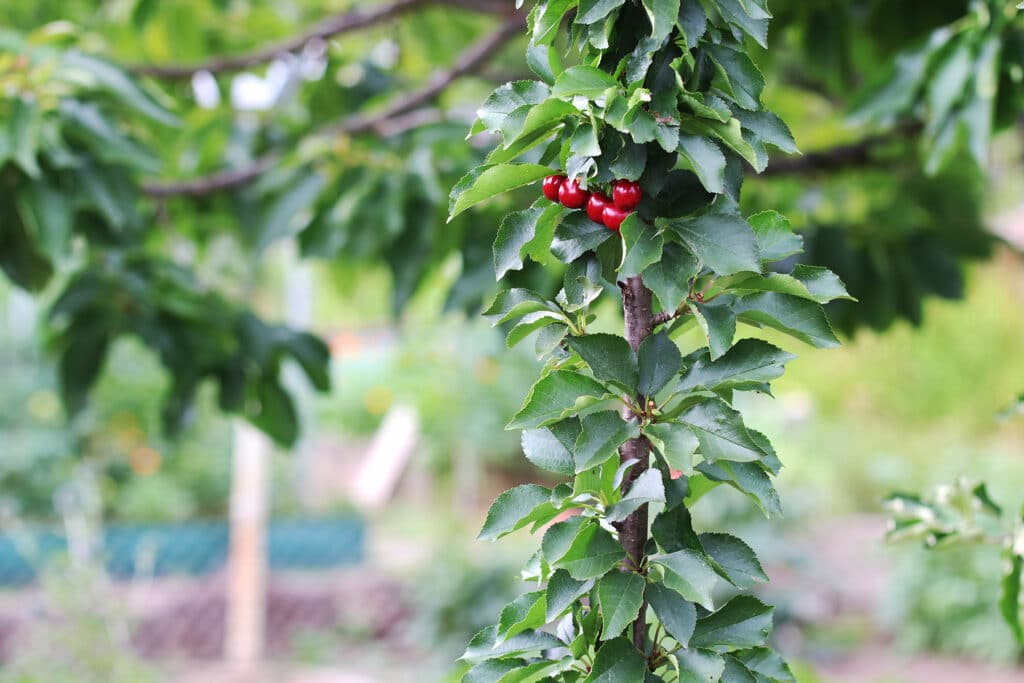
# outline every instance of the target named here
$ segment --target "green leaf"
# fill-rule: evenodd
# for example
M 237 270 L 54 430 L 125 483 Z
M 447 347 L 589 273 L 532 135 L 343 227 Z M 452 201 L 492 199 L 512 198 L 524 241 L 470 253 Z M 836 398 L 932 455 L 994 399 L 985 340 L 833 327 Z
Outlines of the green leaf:
M 610 88 L 619 88 L 619 83 L 615 78 L 606 72 L 596 67 L 582 65 L 568 68 L 557 78 L 552 91 L 553 96 L 563 98 L 577 96 L 583 96 L 592 100 L 600 98 Z
M 728 301 L 721 300 L 711 304 L 691 303 L 691 309 L 709 344 L 711 359 L 715 360 L 723 356 L 731 347 L 736 331 L 736 323 L 737 315 Z
M 720 579 L 703 554 L 689 549 L 685 549 L 668 554 L 651 556 L 650 560 L 664 568 L 665 572 L 664 584 L 678 593 L 687 600 L 699 604 L 710 611 L 714 609 L 712 593 Z
M 726 21 L 751 37 L 763 47 L 767 49 L 768 21 L 771 15 L 754 0 L 714 0 L 722 16 Z
M 736 389 L 758 389 L 765 384 L 783 375 L 785 364 L 796 357 L 795 356 L 759 339 L 742 339 L 718 360 L 712 361 L 707 353 L 698 356 L 684 373 L 682 379 L 677 388 L 681 391 L 691 391 L 699 389 L 715 390 Z
M 820 304 L 793 296 L 772 292 L 764 292 L 739 297 L 733 307 L 738 316 L 742 320 L 767 326 L 781 331 L 795 338 L 818 348 L 834 348 L 840 345 Z
M 643 271 L 644 284 L 651 289 L 661 304 L 663 311 L 670 312 L 676 311 L 689 294 L 689 280 L 697 274 L 699 266 L 697 258 L 673 242 L 664 245 L 661 261 L 653 264 Z
M 306 227 L 311 217 L 311 208 L 326 184 L 326 178 L 318 172 L 307 172 L 300 177 L 266 207 L 252 229 L 253 240 L 259 249 L 263 249 L 279 239 L 294 235 Z
M 611 12 L 625 4 L 625 0 L 580 0 L 575 23 L 588 25 L 597 23 L 605 19 Z
M 544 559 L 549 565 L 554 566 L 570 551 L 577 538 L 584 532 L 591 534 L 590 528 L 596 526 L 596 522 L 589 518 L 581 516 L 572 516 L 566 520 L 553 524 L 543 535 L 541 547 Z
M 679 16 L 680 6 L 680 0 L 643 0 L 643 4 L 646 11 L 652 27 L 651 37 L 659 45 L 670 35 Z
M 682 367 L 682 356 L 677 346 L 669 337 L 665 330 L 650 336 L 642 342 L 638 350 L 639 381 L 638 390 L 642 396 L 653 396 L 675 376 L 679 373 Z
M 647 667 L 646 660 L 636 649 L 628 639 L 620 637 L 604 643 L 597 652 L 594 661 L 593 668 L 583 683 L 638 683 L 644 680 Z
M 680 550 L 690 550 L 702 555 L 704 551 L 699 539 L 692 527 L 692 518 L 688 508 L 681 504 L 663 511 L 656 517 L 652 527 L 652 533 L 659 547 L 666 553 L 673 553 Z
M 707 32 L 707 17 L 699 2 L 686 2 L 681 4 L 677 24 L 685 39 L 687 49 L 692 50 L 697 47 L 699 40 Z
M 544 591 L 535 591 L 520 596 L 506 606 L 502 611 L 499 618 L 497 634 L 497 642 L 502 642 L 507 639 L 525 631 L 538 628 L 545 624 L 546 604 Z
M 764 170 L 763 160 L 755 149 L 744 137 L 742 127 L 738 119 L 733 117 L 724 122 L 718 120 L 691 118 L 684 119 L 681 123 L 681 132 L 717 139 L 727 147 L 749 163 L 759 173 Z M 728 181 L 728 165 L 726 179 Z M 729 190 L 728 182 L 725 189 Z
M 105 60 L 73 50 L 64 53 L 60 69 L 73 71 L 75 81 L 95 90 L 107 93 L 138 113 L 166 126 L 179 126 L 181 122 L 177 117 L 144 91 L 124 70 Z
M 828 269 L 800 264 L 796 266 L 792 274 L 773 273 L 766 275 L 752 275 L 748 277 L 739 276 L 737 280 L 726 285 L 728 290 L 739 294 L 763 291 L 777 292 L 823 304 L 839 298 L 853 300 L 838 277 Z
M 1024 555 L 1011 552 L 1009 556 L 1009 569 L 1004 576 L 1001 582 L 1002 593 L 999 602 L 1000 611 L 1004 620 L 1009 626 L 1018 644 L 1024 647 L 1024 626 L 1022 626 L 1021 591 L 1022 583 L 1022 574 L 1024 574 Z
M 488 512 L 486 520 L 478 536 L 479 540 L 496 540 L 536 521 L 535 515 L 539 508 L 544 513 L 554 507 L 550 504 L 551 490 L 545 487 L 534 484 L 525 484 L 505 491 L 494 502 Z
M 799 253 L 803 251 L 803 238 L 793 232 L 789 220 L 775 211 L 766 211 L 754 215 L 749 218 L 749 222 L 755 233 L 759 254 L 763 262 L 768 263 L 778 261 Z
M 728 652 L 764 645 L 771 629 L 774 609 L 751 596 L 741 596 L 733 599 L 718 611 L 698 620 L 695 631 L 690 643 L 691 647 L 709 649 L 718 652 Z
M 299 425 L 298 416 L 291 396 L 280 384 L 276 377 L 264 375 L 256 387 L 256 400 L 252 403 L 259 408 L 254 412 L 250 412 L 246 416 L 251 423 L 269 436 L 280 445 L 287 447 L 294 445 L 299 435 Z
M 60 104 L 60 111 L 65 120 L 64 131 L 66 135 L 89 146 L 91 152 L 99 158 L 109 162 L 126 164 L 141 172 L 154 173 L 160 171 L 160 159 L 144 147 L 125 135 L 109 120 L 105 117 L 99 107 L 74 100 L 63 100 Z M 31 160 L 34 166 L 34 150 Z
M 643 221 L 634 213 L 627 218 L 622 225 L 620 231 L 623 238 L 625 247 L 623 261 L 618 270 L 621 278 L 631 277 L 641 273 L 647 268 L 661 259 L 664 240 L 661 234 L 652 226 Z
M 695 607 L 692 603 L 685 600 L 676 592 L 659 583 L 652 583 L 647 586 L 646 593 L 646 598 L 666 631 L 670 635 L 683 647 L 687 647 L 695 629 L 697 616 Z
M 827 303 L 837 299 L 844 299 L 856 301 L 847 291 L 844 284 L 837 275 L 827 268 L 802 264 L 798 264 L 792 272 L 792 277 L 800 282 L 818 303 Z
M 645 580 L 643 576 L 635 572 L 612 571 L 600 579 L 597 586 L 597 593 L 603 621 L 602 640 L 608 641 L 620 635 L 637 617 L 643 603 Z
M 731 683 L 759 683 L 752 673 L 748 671 L 742 663 L 732 656 L 727 656 L 725 659 L 725 669 L 721 680 Z
M 566 269 L 563 281 L 563 289 L 559 296 L 559 301 L 566 312 L 574 312 L 583 310 L 599 297 L 604 290 L 602 274 L 602 267 L 596 255 L 589 254 L 569 264 Z
M 554 636 L 544 632 L 532 631 L 522 633 L 497 644 L 497 626 L 489 626 L 476 634 L 471 641 L 461 659 L 475 664 L 483 661 L 508 657 L 560 647 L 565 645 Z
M 567 264 L 576 260 L 587 252 L 595 249 L 615 234 L 602 225 L 590 220 L 584 212 L 577 211 L 567 216 L 555 230 L 554 237 L 550 250 L 553 255 L 560 261 Z
M 639 425 L 634 421 L 624 421 L 616 411 L 601 411 L 581 418 L 583 427 L 575 447 L 576 472 L 581 473 L 603 463 L 617 454 L 619 447 L 628 440 L 639 436 Z
M 961 101 L 968 90 L 967 86 L 974 72 L 973 41 L 957 40 L 952 42 L 951 48 L 938 58 L 933 75 L 929 78 L 925 95 L 928 108 L 926 135 L 933 136 L 945 122 L 954 105 Z
M 725 659 L 717 654 L 706 650 L 688 649 L 679 649 L 674 654 L 678 662 L 680 674 L 680 683 L 705 683 L 721 681 L 725 666 Z
M 506 120 L 506 126 L 502 130 L 505 140 L 504 145 L 493 150 L 487 157 L 488 163 L 499 163 L 511 161 L 544 142 L 569 119 L 580 116 L 580 111 L 570 103 L 553 97 L 540 104 L 530 107 L 519 125 L 518 119 L 511 116 Z M 513 127 L 507 125 L 513 120 L 517 124 Z
M 571 477 L 575 472 L 575 463 L 572 454 L 547 427 L 542 429 L 526 430 L 522 431 L 522 447 L 526 458 L 532 463 L 542 469 Z
M 539 76 L 548 84 L 553 84 L 558 75 L 565 69 L 557 49 L 549 45 L 530 45 L 527 50 L 527 62 L 533 72 Z
M 538 236 L 538 229 L 545 233 L 549 227 L 548 235 L 553 235 L 555 224 L 564 212 L 563 208 L 555 203 L 547 207 L 536 207 L 522 211 L 510 213 L 501 222 L 493 247 L 493 258 L 497 281 L 501 280 L 509 271 L 522 269 L 524 264 L 522 260 L 525 254 L 530 252 L 531 246 Z
M 482 662 L 472 667 L 461 679 L 461 683 L 499 683 L 505 675 L 521 668 L 526 665 L 526 661 L 518 658 L 513 659 L 491 660 Z
M 781 514 L 781 506 L 778 494 L 774 487 L 768 474 L 756 463 L 750 463 L 719 461 L 715 463 L 701 463 L 696 467 L 699 471 L 713 481 L 727 483 L 743 493 L 756 503 L 766 516 Z
M 720 67 L 726 83 L 726 89 L 733 97 L 736 103 L 741 107 L 748 110 L 756 111 L 761 109 L 760 97 L 765 85 L 764 77 L 745 52 L 724 44 L 715 45 L 711 44 L 705 47 L 711 57 Z
M 625 339 L 616 335 L 598 333 L 569 338 L 567 342 L 570 348 L 577 353 L 590 368 L 596 378 L 601 381 L 613 383 L 631 393 L 636 391 L 638 380 L 638 365 L 636 355 Z
M 25 231 L 41 253 L 45 255 L 51 262 L 57 261 L 66 255 L 69 247 L 73 224 L 73 206 L 68 197 L 46 179 L 22 183 L 14 196 L 16 207 L 23 224 Z
M 583 527 L 573 541 L 571 548 L 558 561 L 558 566 L 565 568 L 572 577 L 578 580 L 598 578 L 623 561 L 626 556 L 621 545 L 609 532 L 594 523 Z
M 528 314 L 541 311 L 558 312 L 558 307 L 531 290 L 519 288 L 513 288 L 498 293 L 491 305 L 483 314 L 494 326 Z
M 699 445 L 699 441 L 691 430 L 683 424 L 676 422 L 653 423 L 644 428 L 644 433 L 651 439 L 670 465 L 672 469 L 681 471 L 688 474 L 692 472 L 692 457 Z
M 721 570 L 720 575 L 739 589 L 748 589 L 759 583 L 767 582 L 768 578 L 764 572 L 753 550 L 741 540 L 731 535 L 718 533 L 706 533 L 700 535 L 700 540 L 706 552 Z
M 331 355 L 329 347 L 319 338 L 312 334 L 286 330 L 282 342 L 283 350 L 289 354 L 299 365 L 310 382 L 317 390 L 325 392 L 330 390 L 331 385 L 330 370 Z
M 549 167 L 536 164 L 522 163 L 503 163 L 480 166 L 466 174 L 453 189 L 450 196 L 449 221 L 470 207 L 516 188 L 533 183 L 553 173 Z
M 698 259 L 720 275 L 729 275 L 744 271 L 759 272 L 761 267 L 755 235 L 749 224 L 737 215 L 721 215 L 713 214 L 691 219 L 667 221 L 667 227 L 675 231 Z
M 648 155 L 646 147 L 624 140 L 623 147 L 614 160 L 609 164 L 609 170 L 615 177 L 635 181 L 641 177 L 646 167 Z
M 707 191 L 717 195 L 725 192 L 725 181 L 726 159 L 720 148 L 712 141 L 706 137 L 695 135 L 681 135 L 679 141 L 679 153 L 685 157 Z
M 795 677 L 789 667 L 779 654 L 769 648 L 756 648 L 747 651 L 737 652 L 732 655 L 740 661 L 752 672 L 768 678 L 774 683 L 797 683 Z
M 474 133 L 485 132 L 500 132 L 508 116 L 513 112 L 522 108 L 540 104 L 548 99 L 551 89 L 543 83 L 531 80 L 520 80 L 503 84 L 494 91 L 477 112 L 478 119 L 473 128 Z
M 772 145 L 786 153 L 794 154 L 799 153 L 791 132 L 786 124 L 775 114 L 767 110 L 753 111 L 745 111 L 741 109 L 737 109 L 734 114 L 744 128 L 754 133 L 764 142 Z
M 960 115 L 961 125 L 966 128 L 968 147 L 979 168 L 987 168 L 997 97 L 999 93 L 999 84 L 1003 38 L 998 35 L 990 35 L 981 47 L 974 65 L 973 96 L 964 107 Z
M 527 429 L 545 426 L 569 416 L 602 399 L 608 395 L 607 389 L 593 379 L 571 371 L 560 370 L 553 372 L 539 380 L 531 389 L 521 409 L 505 429 Z
M 547 0 L 546 2 L 538 3 L 536 13 L 533 22 L 533 32 L 531 42 L 535 45 L 550 45 L 555 39 L 562 21 L 567 12 L 578 5 L 579 0 Z
M 679 416 L 678 420 L 689 427 L 695 434 L 700 442 L 700 449 L 705 461 L 712 463 L 722 460 L 737 462 L 753 462 L 761 459 L 764 454 L 749 433 L 742 419 L 742 415 L 720 399 L 712 399 L 696 405 Z
M 665 503 L 665 491 L 660 472 L 653 469 L 649 469 L 641 474 L 631 485 L 629 490 L 620 501 L 609 508 L 605 516 L 609 521 L 616 522 L 623 521 L 641 507 L 650 503 Z
M 58 369 L 62 402 L 68 414 L 73 416 L 79 412 L 85 405 L 88 394 L 102 370 L 111 342 L 111 332 L 98 322 L 79 324 L 73 323 L 64 336 L 73 335 L 73 342 L 66 345 L 59 358 Z
M 512 348 L 533 333 L 548 326 L 564 322 L 565 318 L 564 314 L 547 311 L 540 311 L 526 314 L 509 332 L 506 339 L 507 348 Z
M 592 589 L 594 585 L 594 579 L 578 581 L 570 576 L 566 570 L 558 569 L 552 575 L 548 582 L 546 593 L 546 613 L 545 618 L 547 622 L 553 622 L 574 604 L 578 600 Z

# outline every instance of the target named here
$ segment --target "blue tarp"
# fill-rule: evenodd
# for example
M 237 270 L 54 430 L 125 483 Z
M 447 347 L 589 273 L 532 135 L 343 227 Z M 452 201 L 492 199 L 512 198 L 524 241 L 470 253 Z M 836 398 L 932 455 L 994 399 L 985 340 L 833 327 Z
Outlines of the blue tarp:
M 225 565 L 228 547 L 228 530 L 226 521 L 198 521 L 182 523 L 154 524 L 112 524 L 105 526 L 103 534 L 103 557 L 109 573 L 116 578 L 129 578 L 141 572 L 159 576 L 173 574 L 200 575 L 216 571 Z M 365 528 L 361 519 L 349 516 L 315 519 L 274 520 L 270 523 L 268 533 L 269 567 L 278 570 L 325 569 L 362 562 L 365 550 Z M 6 535 L 0 535 L 0 585 L 19 585 L 34 581 L 39 563 L 68 550 L 64 534 L 49 530 L 40 530 L 29 533 L 31 552 L 22 553 L 23 544 Z

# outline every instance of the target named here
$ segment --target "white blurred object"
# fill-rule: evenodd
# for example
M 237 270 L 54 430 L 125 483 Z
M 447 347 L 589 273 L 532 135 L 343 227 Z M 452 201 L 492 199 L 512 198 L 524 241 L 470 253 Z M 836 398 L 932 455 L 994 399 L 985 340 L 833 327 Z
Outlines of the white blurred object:
M 277 106 L 292 89 L 298 70 L 299 58 L 288 53 L 272 61 L 264 78 L 251 73 L 244 73 L 237 76 L 232 80 L 231 91 L 231 100 L 233 108 L 243 111 L 267 111 Z
M 393 68 L 397 63 L 400 53 L 400 48 L 398 43 L 391 39 L 385 39 L 375 44 L 371 50 L 368 56 L 369 61 L 376 66 L 385 70 Z
M 362 507 L 372 509 L 381 507 L 389 501 L 419 440 L 419 420 L 417 411 L 408 405 L 396 405 L 386 415 L 371 444 L 363 466 L 354 481 L 350 492 L 353 502 Z
M 212 109 L 218 107 L 221 101 L 221 96 L 218 84 L 214 76 L 208 71 L 203 70 L 195 73 L 192 78 L 192 87 L 197 104 L 202 108 L 207 109 Z
M 302 51 L 300 56 L 298 68 L 300 76 L 307 81 L 313 81 L 320 80 L 323 76 L 326 70 L 327 64 L 327 42 L 320 38 L 314 38 L 307 42 Z

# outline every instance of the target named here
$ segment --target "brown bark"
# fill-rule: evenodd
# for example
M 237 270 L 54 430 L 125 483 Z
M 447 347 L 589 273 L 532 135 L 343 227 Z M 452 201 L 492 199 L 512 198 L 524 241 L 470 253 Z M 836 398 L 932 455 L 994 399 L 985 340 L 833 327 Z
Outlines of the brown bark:
M 622 291 L 626 338 L 634 350 L 638 349 L 641 343 L 652 334 L 655 324 L 651 291 L 645 287 L 640 276 L 633 276 L 620 283 Z M 637 571 L 644 563 L 648 532 L 648 506 L 644 505 L 634 513 L 616 525 L 621 543 L 628 556 L 624 569 L 630 571 Z M 629 469 L 623 483 L 623 493 L 628 492 L 634 481 L 649 467 L 650 443 L 644 436 L 626 442 L 620 449 L 620 460 L 624 462 L 634 458 L 639 461 Z M 647 641 L 646 603 L 644 603 L 633 626 L 633 643 L 641 652 L 646 652 Z M 645 405 L 648 398 L 638 395 L 639 405 Z

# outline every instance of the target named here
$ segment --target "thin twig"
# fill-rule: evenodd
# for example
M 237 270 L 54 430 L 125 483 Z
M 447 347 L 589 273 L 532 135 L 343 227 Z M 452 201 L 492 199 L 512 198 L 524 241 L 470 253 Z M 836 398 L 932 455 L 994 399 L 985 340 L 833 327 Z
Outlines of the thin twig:
M 318 39 L 322 40 L 369 27 L 398 17 L 405 13 L 435 5 L 455 6 L 464 9 L 488 13 L 507 13 L 509 4 L 495 0 L 396 0 L 390 4 L 368 9 L 359 9 L 330 17 L 320 22 L 298 35 L 265 45 L 245 53 L 215 57 L 201 63 L 152 65 L 142 64 L 129 66 L 128 70 L 138 75 L 171 80 L 189 79 L 196 73 L 202 71 L 213 73 L 236 71 L 268 62 L 285 53 L 299 51 L 312 40 Z
M 463 53 L 450 68 L 437 73 L 421 88 L 397 98 L 384 108 L 374 112 L 356 114 L 313 132 L 311 136 L 353 135 L 373 132 L 383 136 L 408 130 L 406 117 L 412 117 L 415 111 L 435 100 L 454 81 L 477 70 L 507 42 L 521 33 L 524 23 L 521 17 L 506 22 L 492 33 L 479 40 Z M 281 151 L 272 151 L 258 158 L 245 167 L 216 173 L 186 181 L 166 183 L 153 182 L 143 183 L 143 192 L 152 197 L 200 197 L 246 185 L 260 176 L 281 160 Z

